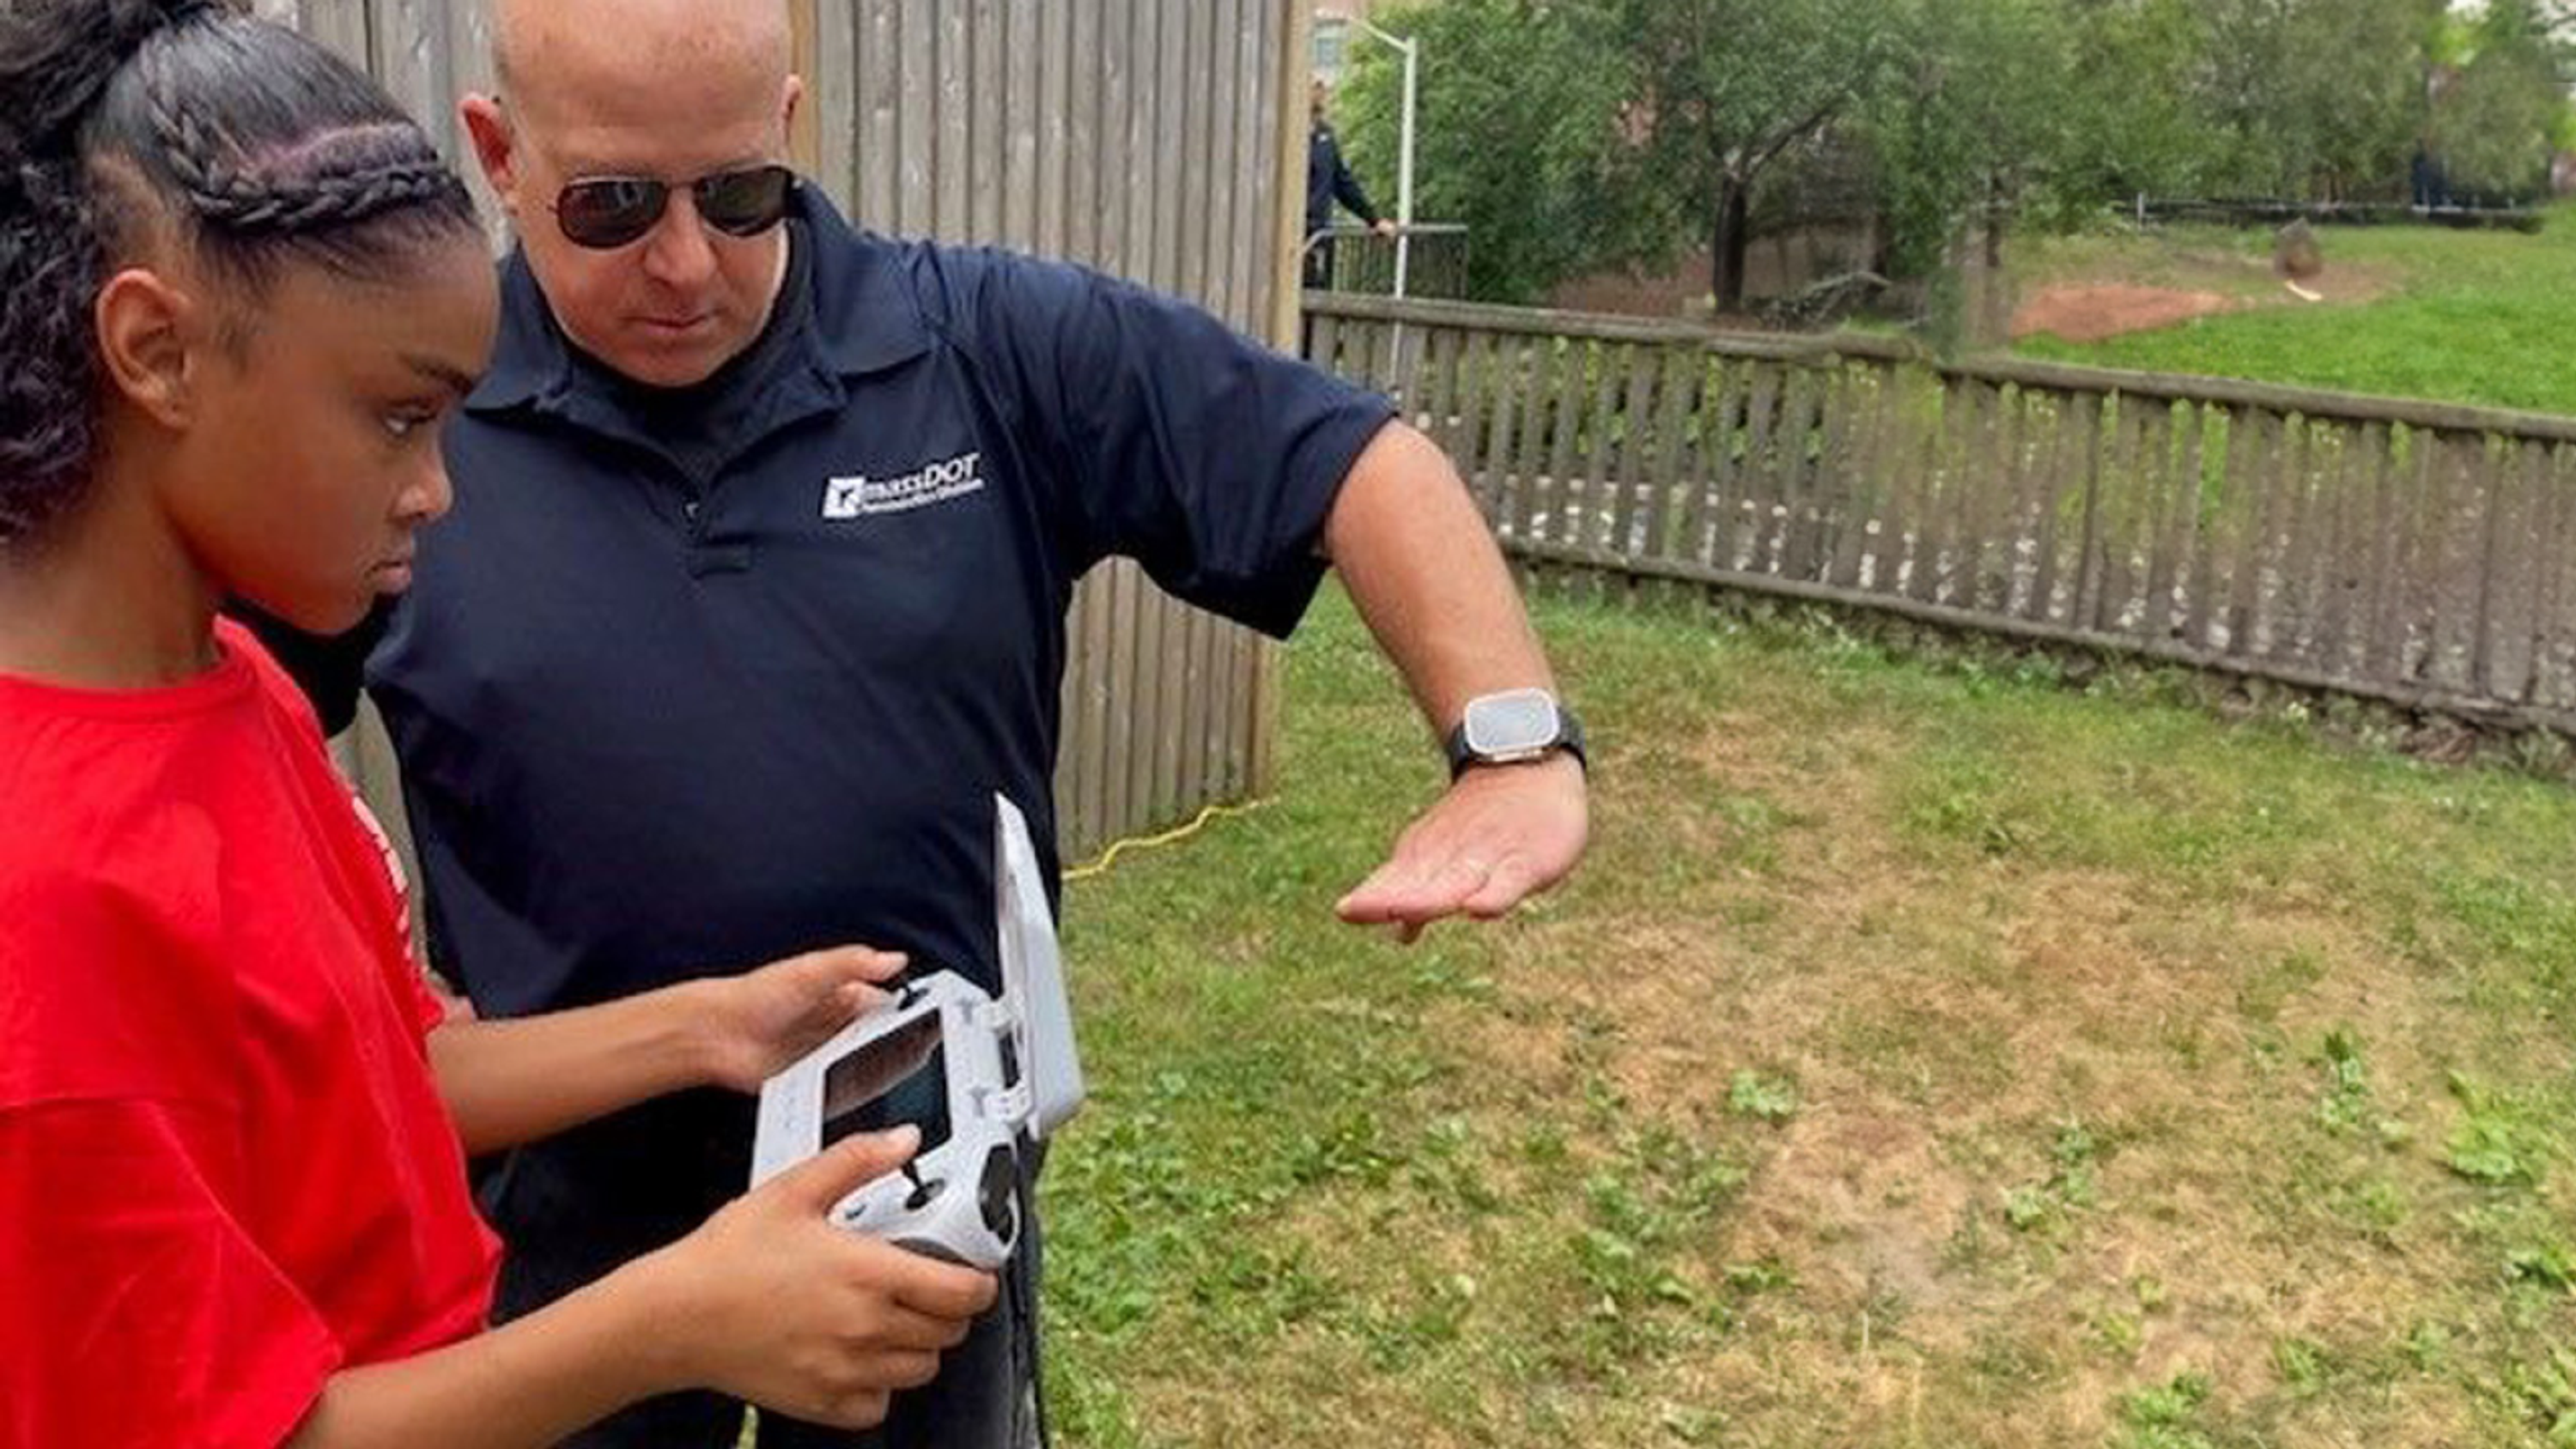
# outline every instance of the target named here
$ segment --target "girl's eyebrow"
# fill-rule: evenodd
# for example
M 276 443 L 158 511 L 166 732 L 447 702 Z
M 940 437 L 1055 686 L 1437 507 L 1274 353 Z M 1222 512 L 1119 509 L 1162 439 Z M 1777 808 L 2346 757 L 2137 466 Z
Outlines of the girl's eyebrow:
M 415 354 L 406 353 L 401 355 L 401 360 L 422 375 L 442 384 L 460 396 L 471 392 L 476 385 L 476 379 L 471 375 L 442 362 Z

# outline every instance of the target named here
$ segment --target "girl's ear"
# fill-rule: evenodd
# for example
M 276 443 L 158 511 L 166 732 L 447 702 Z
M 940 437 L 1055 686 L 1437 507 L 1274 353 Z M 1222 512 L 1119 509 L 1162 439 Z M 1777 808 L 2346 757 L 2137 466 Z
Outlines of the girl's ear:
M 132 405 L 171 429 L 185 428 L 194 414 L 193 384 L 198 378 L 204 348 L 212 342 L 204 303 L 153 270 L 137 267 L 120 271 L 102 288 L 94 309 L 94 321 L 107 384 Z

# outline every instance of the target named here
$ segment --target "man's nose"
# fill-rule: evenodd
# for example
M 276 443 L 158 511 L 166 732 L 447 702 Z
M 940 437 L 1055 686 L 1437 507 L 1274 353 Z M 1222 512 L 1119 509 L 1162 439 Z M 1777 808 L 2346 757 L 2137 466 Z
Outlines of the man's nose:
M 643 264 L 647 275 L 657 282 L 680 290 L 703 285 L 716 271 L 715 253 L 690 191 L 684 188 L 674 189 L 668 208 L 646 240 Z

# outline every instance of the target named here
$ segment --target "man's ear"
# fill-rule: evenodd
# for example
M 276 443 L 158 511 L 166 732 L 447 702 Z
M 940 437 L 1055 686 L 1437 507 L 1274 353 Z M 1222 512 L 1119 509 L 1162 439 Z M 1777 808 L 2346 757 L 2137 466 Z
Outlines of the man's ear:
M 502 102 L 497 96 L 470 93 L 459 102 L 459 118 L 484 176 L 509 215 L 515 220 L 519 214 L 519 182 L 514 134 Z
M 790 72 L 784 83 L 781 116 L 782 134 L 794 135 L 794 122 L 804 89 L 803 82 L 800 76 Z
M 107 382 L 132 405 L 167 428 L 187 427 L 195 412 L 194 383 L 199 379 L 207 350 L 218 344 L 215 319 L 205 303 L 149 268 L 133 267 L 116 273 L 101 290 L 92 316 Z

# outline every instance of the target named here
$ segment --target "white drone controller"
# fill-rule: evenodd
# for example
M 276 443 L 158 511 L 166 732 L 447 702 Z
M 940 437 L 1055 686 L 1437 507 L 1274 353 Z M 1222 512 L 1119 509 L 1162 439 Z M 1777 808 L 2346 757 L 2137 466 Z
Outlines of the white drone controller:
M 755 1185 L 849 1135 L 911 1123 L 921 1131 L 920 1148 L 900 1172 L 867 1183 L 834 1205 L 831 1221 L 918 1252 L 990 1270 L 1007 1262 L 1021 1237 L 1017 1189 L 1021 1144 L 1046 1137 L 1081 1105 L 1084 1091 L 1052 916 L 1024 816 L 1008 799 L 996 794 L 996 914 L 1003 993 L 997 1000 L 952 970 L 937 972 L 902 985 L 893 998 L 763 1084 L 751 1176 Z

